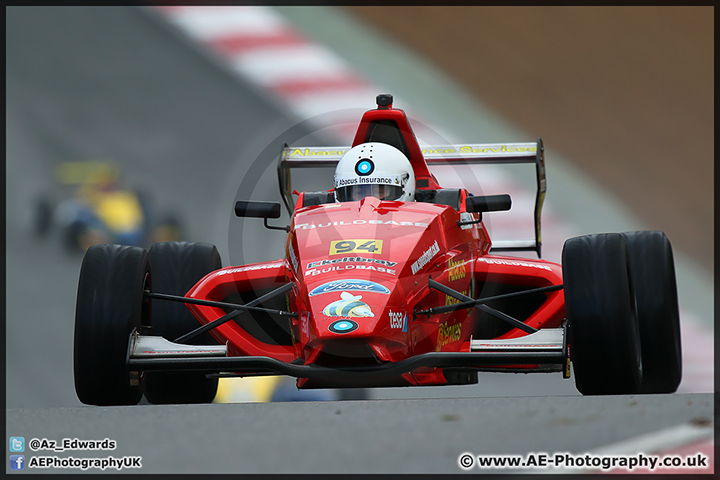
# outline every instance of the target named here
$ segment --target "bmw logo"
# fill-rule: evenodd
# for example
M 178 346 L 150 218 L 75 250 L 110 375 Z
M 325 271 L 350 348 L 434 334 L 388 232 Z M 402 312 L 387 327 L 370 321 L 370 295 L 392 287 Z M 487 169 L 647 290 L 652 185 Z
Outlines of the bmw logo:
M 328 328 L 331 332 L 340 334 L 352 332 L 358 328 L 358 324 L 352 320 L 345 319 L 339 320 L 332 323 Z
M 363 158 L 356 164 L 355 169 L 356 174 L 361 176 L 365 176 L 369 175 L 373 172 L 375 167 L 371 159 Z

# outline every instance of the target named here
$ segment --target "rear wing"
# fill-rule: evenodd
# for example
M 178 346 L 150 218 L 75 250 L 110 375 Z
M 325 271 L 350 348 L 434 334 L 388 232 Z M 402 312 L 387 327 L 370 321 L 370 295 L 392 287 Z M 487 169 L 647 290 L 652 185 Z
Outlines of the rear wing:
M 537 189 L 534 211 L 534 221 L 535 239 L 519 240 L 493 241 L 491 251 L 503 252 L 514 251 L 535 251 L 541 259 L 541 213 L 546 191 L 546 180 L 543 142 L 539 137 L 536 143 L 465 144 L 425 147 L 420 148 L 427 166 L 442 165 L 516 164 L 521 163 L 535 164 Z M 278 164 L 278 177 L 281 196 L 289 213 L 292 214 L 294 203 L 292 198 L 291 169 L 300 168 L 334 167 L 350 147 L 290 147 L 285 143 Z
M 55 168 L 54 173 L 55 180 L 60 184 L 65 185 L 80 185 L 93 182 L 114 180 L 119 178 L 120 174 L 119 167 L 114 162 L 106 161 L 68 161 L 60 164 Z

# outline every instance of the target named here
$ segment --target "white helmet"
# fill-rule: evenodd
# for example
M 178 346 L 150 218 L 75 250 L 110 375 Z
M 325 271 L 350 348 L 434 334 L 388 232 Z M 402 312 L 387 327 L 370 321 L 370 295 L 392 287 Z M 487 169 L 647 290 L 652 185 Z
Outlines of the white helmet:
M 341 158 L 336 167 L 335 176 L 335 192 L 336 202 L 356 201 L 369 196 L 373 196 L 381 200 L 414 201 L 415 179 L 412 167 L 406 156 L 398 149 L 388 144 L 382 143 L 363 143 L 352 148 Z

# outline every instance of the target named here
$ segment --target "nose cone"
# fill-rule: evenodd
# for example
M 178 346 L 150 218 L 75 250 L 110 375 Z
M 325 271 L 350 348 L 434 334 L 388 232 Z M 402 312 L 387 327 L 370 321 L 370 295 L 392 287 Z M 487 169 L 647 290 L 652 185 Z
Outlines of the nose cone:
M 373 281 L 368 279 L 363 280 L 356 277 L 350 279 L 342 278 L 315 285 L 309 289 L 307 298 L 312 312 L 308 320 L 307 339 L 303 352 L 306 362 L 320 365 L 339 366 L 350 366 L 375 365 L 408 355 L 406 325 L 407 319 L 404 313 L 404 294 L 399 288 L 398 279 Z
M 354 337 L 365 337 L 373 335 L 379 322 L 383 316 L 390 296 L 390 290 L 382 285 L 364 280 L 345 280 L 330 282 L 324 288 L 319 287 L 311 291 L 309 297 L 318 340 Z

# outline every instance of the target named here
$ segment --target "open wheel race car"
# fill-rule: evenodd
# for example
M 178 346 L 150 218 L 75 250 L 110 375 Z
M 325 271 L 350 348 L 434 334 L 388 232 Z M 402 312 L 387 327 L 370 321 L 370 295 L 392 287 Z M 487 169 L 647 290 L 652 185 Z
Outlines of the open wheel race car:
M 86 251 L 79 278 L 74 343 L 75 389 L 82 403 L 98 405 L 137 404 L 144 393 L 149 403 L 197 403 L 213 401 L 220 377 L 271 375 L 296 376 L 299 389 L 477 384 L 479 372 L 561 372 L 566 379 L 573 376 L 579 393 L 591 395 L 675 392 L 682 377 L 678 305 L 672 250 L 666 235 L 656 231 L 596 234 L 567 239 L 562 250 L 562 265 L 541 259 L 541 212 L 546 190 L 543 141 L 529 143 L 450 145 L 422 152 L 403 110 L 393 108 L 391 95 L 378 95 L 378 108 L 364 112 L 352 144 L 391 144 L 409 160 L 414 178 L 414 201 L 383 200 L 375 196 L 337 201 L 335 190 L 300 193 L 293 203 L 290 169 L 336 165 L 349 147 L 284 147 L 278 163 L 280 190 L 291 219 L 289 227 L 268 226 L 268 219 L 281 217 L 281 203 L 237 201 L 236 216 L 264 218 L 265 226 L 287 231 L 285 257 L 267 262 L 223 268 L 217 249 L 208 243 L 160 242 L 149 248 L 96 244 Z M 463 188 L 442 188 L 428 165 L 527 163 L 534 166 L 537 180 L 533 240 L 491 241 L 483 221 L 483 213 L 510 210 L 510 195 L 474 196 Z M 376 165 L 363 159 L 354 166 L 358 175 L 368 175 Z M 502 256 L 502 252 L 535 251 L 539 259 Z
M 84 253 L 93 243 L 113 243 L 140 246 L 150 246 L 153 242 L 181 240 L 182 236 L 182 225 L 177 215 L 167 212 L 160 214 L 154 202 L 140 190 L 122 184 L 118 166 L 112 162 L 94 161 L 63 162 L 55 170 L 55 181 L 53 186 L 40 194 L 35 200 L 33 230 L 36 236 L 41 238 L 50 236 L 54 230 L 58 232 L 66 251 L 70 253 Z

